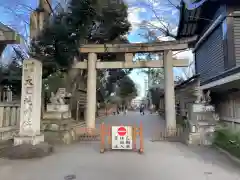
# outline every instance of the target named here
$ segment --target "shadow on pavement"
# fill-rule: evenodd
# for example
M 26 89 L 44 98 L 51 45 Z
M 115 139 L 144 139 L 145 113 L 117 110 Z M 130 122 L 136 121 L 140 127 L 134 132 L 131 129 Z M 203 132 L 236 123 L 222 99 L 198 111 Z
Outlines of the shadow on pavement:
M 208 147 L 204 146 L 188 146 L 184 144 L 180 143 L 174 143 L 175 146 L 183 153 L 184 157 L 189 158 L 196 158 L 196 157 L 200 160 L 204 161 L 207 164 L 211 164 L 219 166 L 229 171 L 237 172 L 239 173 L 239 171 L 240 165 L 236 163 L 230 159 L 225 155 L 218 151 L 218 150 L 211 146 Z

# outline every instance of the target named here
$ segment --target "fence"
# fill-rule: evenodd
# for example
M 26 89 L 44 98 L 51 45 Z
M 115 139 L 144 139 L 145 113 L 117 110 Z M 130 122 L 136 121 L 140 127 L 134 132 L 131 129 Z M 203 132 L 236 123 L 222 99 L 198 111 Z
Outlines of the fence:
M 13 104 L 7 103 L 3 103 L 1 104 L 0 105 L 0 140 L 6 140 L 11 139 L 18 129 L 18 125 L 20 120 L 20 104 Z
M 100 109 L 99 109 L 97 114 L 97 118 L 99 118 L 111 115 L 112 113 L 113 115 L 114 109 L 115 108 L 106 108 L 108 107 Z
M 221 103 L 218 104 L 216 109 L 219 114 L 220 118 L 220 120 L 228 121 L 229 122 L 233 122 L 239 124 L 240 124 L 240 110 L 239 112 L 240 106 L 240 96 L 239 98 L 240 92 L 235 92 L 223 97 L 222 96 Z
M 185 137 L 184 135 L 186 130 L 185 128 L 185 130 L 182 128 L 165 128 L 167 129 L 156 130 L 152 138 L 153 143 L 155 141 L 178 141 L 176 142 L 182 141 L 180 142 L 184 141 Z
M 0 90 L 0 102 L 11 102 L 13 100 L 13 96 L 12 92 L 9 87 L 4 87 L 4 88 Z

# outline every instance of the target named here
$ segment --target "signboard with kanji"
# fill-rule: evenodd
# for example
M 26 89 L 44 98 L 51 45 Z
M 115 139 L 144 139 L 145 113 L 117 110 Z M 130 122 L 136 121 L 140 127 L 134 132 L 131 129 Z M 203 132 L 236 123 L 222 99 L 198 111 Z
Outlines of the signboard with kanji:
M 112 149 L 118 149 L 122 150 L 126 149 L 127 150 L 131 150 L 132 148 L 132 126 L 112 126 Z

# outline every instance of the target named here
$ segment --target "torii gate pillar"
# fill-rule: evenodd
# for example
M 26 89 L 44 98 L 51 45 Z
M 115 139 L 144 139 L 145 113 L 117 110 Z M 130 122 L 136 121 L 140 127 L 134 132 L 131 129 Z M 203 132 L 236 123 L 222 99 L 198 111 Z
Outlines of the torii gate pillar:
M 176 119 L 175 100 L 174 84 L 173 71 L 173 64 L 172 51 L 170 50 L 165 50 L 164 53 L 164 72 L 165 90 L 165 114 L 166 124 L 166 128 L 175 129 L 176 127 Z
M 95 128 L 95 124 L 96 102 L 96 88 L 97 72 L 96 68 L 97 54 L 95 53 L 89 53 L 88 55 L 87 68 L 88 72 L 87 81 L 87 102 L 86 113 L 86 117 L 85 121 L 86 121 L 87 128 L 93 129 Z

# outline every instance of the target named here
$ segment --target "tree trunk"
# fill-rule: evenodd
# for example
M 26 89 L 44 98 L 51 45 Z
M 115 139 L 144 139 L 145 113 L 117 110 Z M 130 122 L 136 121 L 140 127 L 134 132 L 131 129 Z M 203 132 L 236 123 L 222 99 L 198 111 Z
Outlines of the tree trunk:
M 74 119 L 76 119 L 77 107 L 78 100 L 79 98 L 77 94 L 78 94 L 77 92 L 79 88 L 82 89 L 86 89 L 86 80 L 84 76 L 83 78 L 82 72 L 85 70 L 76 69 L 72 68 L 68 70 L 68 72 L 65 77 L 66 87 L 66 91 L 72 95 L 70 99 L 70 109 Z M 74 64 L 74 66 L 77 62 L 76 58 L 75 57 Z

